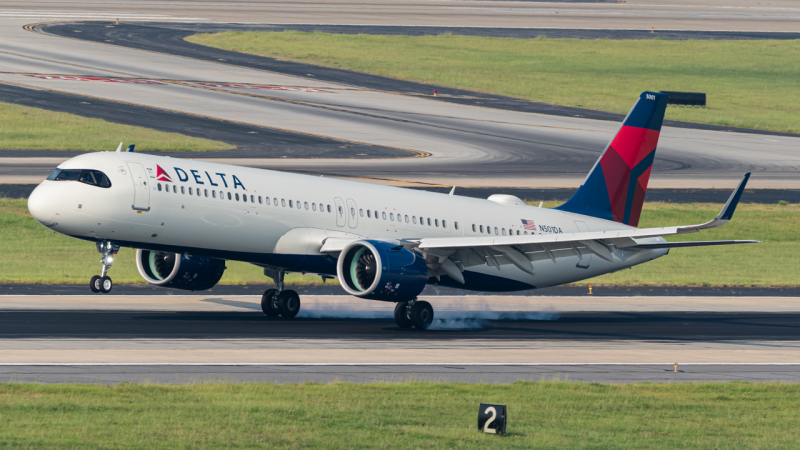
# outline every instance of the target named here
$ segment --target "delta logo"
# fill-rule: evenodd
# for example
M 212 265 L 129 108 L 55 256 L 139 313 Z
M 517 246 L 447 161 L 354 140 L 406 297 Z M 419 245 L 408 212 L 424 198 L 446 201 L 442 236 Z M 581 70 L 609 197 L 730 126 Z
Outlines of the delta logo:
M 165 170 L 158 165 L 156 166 L 157 170 L 156 178 L 158 181 L 171 182 L 173 182 L 172 181 L 171 177 L 167 174 Z
M 215 187 L 220 185 L 230 189 L 228 176 L 233 185 L 232 188 L 236 189 L 240 188 L 246 191 L 245 187 L 239 178 L 235 175 L 229 175 L 225 173 L 218 172 L 211 174 L 205 170 L 201 176 L 200 171 L 191 169 L 187 171 L 178 167 L 174 167 L 175 173 L 181 183 L 188 182 L 192 177 L 195 184 L 202 185 L 208 184 Z M 164 182 L 174 182 L 171 176 L 160 165 L 156 165 L 156 172 L 155 179 Z M 153 178 L 152 169 L 148 168 L 151 177 Z

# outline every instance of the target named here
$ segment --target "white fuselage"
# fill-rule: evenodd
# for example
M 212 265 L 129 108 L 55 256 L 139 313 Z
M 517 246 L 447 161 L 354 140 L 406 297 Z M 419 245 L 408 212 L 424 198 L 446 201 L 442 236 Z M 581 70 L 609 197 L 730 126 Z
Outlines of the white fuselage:
M 136 248 L 171 251 L 249 262 L 266 266 L 280 266 L 292 271 L 335 275 L 335 260 L 319 251 L 326 237 L 358 237 L 372 239 L 407 239 L 441 237 L 563 233 L 631 229 L 619 223 L 556 210 L 408 189 L 136 153 L 108 152 L 80 155 L 61 164 L 60 169 L 92 169 L 102 171 L 112 181 L 109 189 L 73 181 L 44 181 L 29 198 L 29 208 L 35 219 L 57 232 L 93 241 L 111 240 Z M 534 262 L 536 275 L 530 275 L 511 265 L 469 267 L 464 276 L 481 279 L 470 287 L 491 290 L 510 290 L 558 285 L 612 272 L 663 256 L 667 250 L 642 251 L 624 260 L 615 258 L 613 262 L 586 255 Z M 523 220 L 529 221 L 536 226 L 525 229 Z M 494 281 L 484 286 L 488 276 Z

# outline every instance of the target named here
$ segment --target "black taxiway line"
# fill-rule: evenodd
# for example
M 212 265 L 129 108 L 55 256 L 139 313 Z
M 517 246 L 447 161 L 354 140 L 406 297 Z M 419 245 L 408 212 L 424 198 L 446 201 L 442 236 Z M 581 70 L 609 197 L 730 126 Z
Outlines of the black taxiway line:
M 671 364 L 485 365 L 435 364 L 415 365 L 167 365 L 0 365 L 0 382 L 39 383 L 47 384 L 66 383 L 115 384 L 125 382 L 156 384 L 191 384 L 207 382 L 232 383 L 265 382 L 278 384 L 312 382 L 324 383 L 337 382 L 363 383 L 398 382 L 512 383 L 518 381 L 561 381 L 607 383 L 657 382 L 663 383 L 748 381 L 755 382 L 800 382 L 800 365 L 756 364 L 752 365 L 700 364 L 679 364 L 677 372 Z
M 503 194 L 512 195 L 531 201 L 566 201 L 575 193 L 576 189 L 558 188 L 550 189 L 538 188 L 476 187 L 457 188 L 455 195 L 484 199 L 494 194 Z M 645 202 L 698 203 L 725 203 L 730 196 L 731 191 L 722 189 L 649 189 L 646 194 Z M 742 203 L 774 204 L 783 201 L 793 204 L 800 203 L 800 189 L 747 189 L 742 199 Z M 0 196 L 11 198 L 27 198 L 37 185 L 33 184 L 0 184 Z M 410 187 L 414 189 L 443 193 L 449 192 L 451 188 L 429 187 Z M 0 149 L 0 157 L 4 154 Z
M 36 25 L 33 29 L 57 36 L 168 54 L 202 60 L 222 63 L 278 73 L 377 90 L 425 97 L 440 101 L 506 110 L 621 122 L 625 115 L 619 114 L 550 104 L 460 89 L 401 80 L 342 69 L 329 68 L 218 49 L 195 44 L 185 41 L 185 37 L 195 34 L 228 31 L 259 30 L 275 31 L 275 26 L 289 29 L 288 25 L 168 23 L 144 23 L 111 25 L 107 22 L 74 22 Z M 726 131 L 783 136 L 800 136 L 796 134 L 765 131 L 742 128 L 664 120 L 664 126 L 707 130 Z M 534 37 L 535 29 L 474 28 L 462 28 L 463 33 L 469 30 L 481 30 L 486 36 L 504 32 L 510 37 Z M 454 31 L 449 28 L 423 27 L 390 27 L 397 34 L 419 33 L 423 30 L 432 30 L 433 35 Z M 565 33 L 571 31 L 577 36 L 597 30 L 560 30 Z M 438 90 L 440 95 L 433 97 L 434 90 Z M 384 27 L 368 27 L 375 31 Z M 540 29 L 542 33 L 548 33 L 552 30 Z M 631 36 L 639 32 L 629 30 Z M 690 39 L 691 34 L 686 34 L 686 39 Z M 739 39 L 746 38 L 744 32 Z
M 120 124 L 144 127 L 160 131 L 225 142 L 237 148 L 231 150 L 202 152 L 164 151 L 150 152 L 161 156 L 216 158 L 334 158 L 363 159 L 413 157 L 416 153 L 405 150 L 327 138 L 319 136 L 187 114 L 160 109 L 48 90 L 27 88 L 22 86 L 0 83 L 0 102 L 10 103 L 104 120 Z M 0 157 L 72 157 L 87 152 L 77 151 L 17 150 L 0 150 Z M 138 151 L 149 151 L 145 148 L 137 147 Z
M 720 297 L 800 297 L 800 287 L 698 287 L 676 286 L 593 286 L 591 295 L 602 297 L 673 297 L 677 296 Z M 210 289 L 196 292 L 165 288 L 149 285 L 135 285 L 115 284 L 113 291 L 108 294 L 93 294 L 118 296 L 127 295 L 247 295 L 260 296 L 265 290 L 274 287 L 270 284 L 230 285 L 217 285 Z M 506 296 L 590 296 L 588 286 L 559 286 L 533 290 L 498 293 L 466 291 L 458 289 L 428 285 L 420 295 L 427 296 L 501 295 Z M 0 284 L 0 295 L 92 295 L 87 284 L 58 285 L 38 284 Z M 348 295 L 337 285 L 330 282 L 326 285 L 292 285 L 286 288 L 296 290 L 300 295 Z
M 753 347 L 779 345 L 795 345 L 800 343 L 800 313 L 728 312 L 584 312 L 545 314 L 551 320 L 531 320 L 526 313 L 505 313 L 495 316 L 477 315 L 465 310 L 462 318 L 452 311 L 444 319 L 435 319 L 430 329 L 424 331 L 399 328 L 392 318 L 355 318 L 358 312 L 338 311 L 329 313 L 332 318 L 312 318 L 301 315 L 293 319 L 268 318 L 260 311 L 226 312 L 160 311 L 2 310 L 0 314 L 0 339 L 272 339 L 340 339 L 365 342 L 376 339 L 390 339 L 400 346 L 402 341 L 427 342 L 461 340 L 529 341 L 533 346 L 538 341 L 631 341 L 674 342 L 717 341 L 734 342 L 771 341 L 767 344 L 752 343 Z

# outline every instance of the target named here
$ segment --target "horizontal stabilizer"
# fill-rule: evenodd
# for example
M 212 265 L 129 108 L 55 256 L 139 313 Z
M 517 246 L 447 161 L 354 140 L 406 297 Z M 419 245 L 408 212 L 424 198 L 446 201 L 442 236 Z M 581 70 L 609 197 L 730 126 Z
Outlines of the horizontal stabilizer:
M 652 243 L 644 243 L 628 248 L 633 249 L 649 250 L 654 249 L 660 249 L 681 248 L 707 246 L 723 245 L 744 244 L 759 243 L 762 241 L 750 240 L 722 240 L 720 241 L 690 241 L 674 242 Z

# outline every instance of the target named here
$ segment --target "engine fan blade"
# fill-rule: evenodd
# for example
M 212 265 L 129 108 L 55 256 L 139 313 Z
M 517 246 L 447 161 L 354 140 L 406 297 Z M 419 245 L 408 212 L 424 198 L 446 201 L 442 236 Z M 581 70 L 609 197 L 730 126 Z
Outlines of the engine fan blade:
M 377 271 L 376 263 L 376 259 L 371 252 L 366 252 L 360 256 L 356 264 L 356 273 L 358 284 L 366 289 L 368 287 L 374 282 Z

